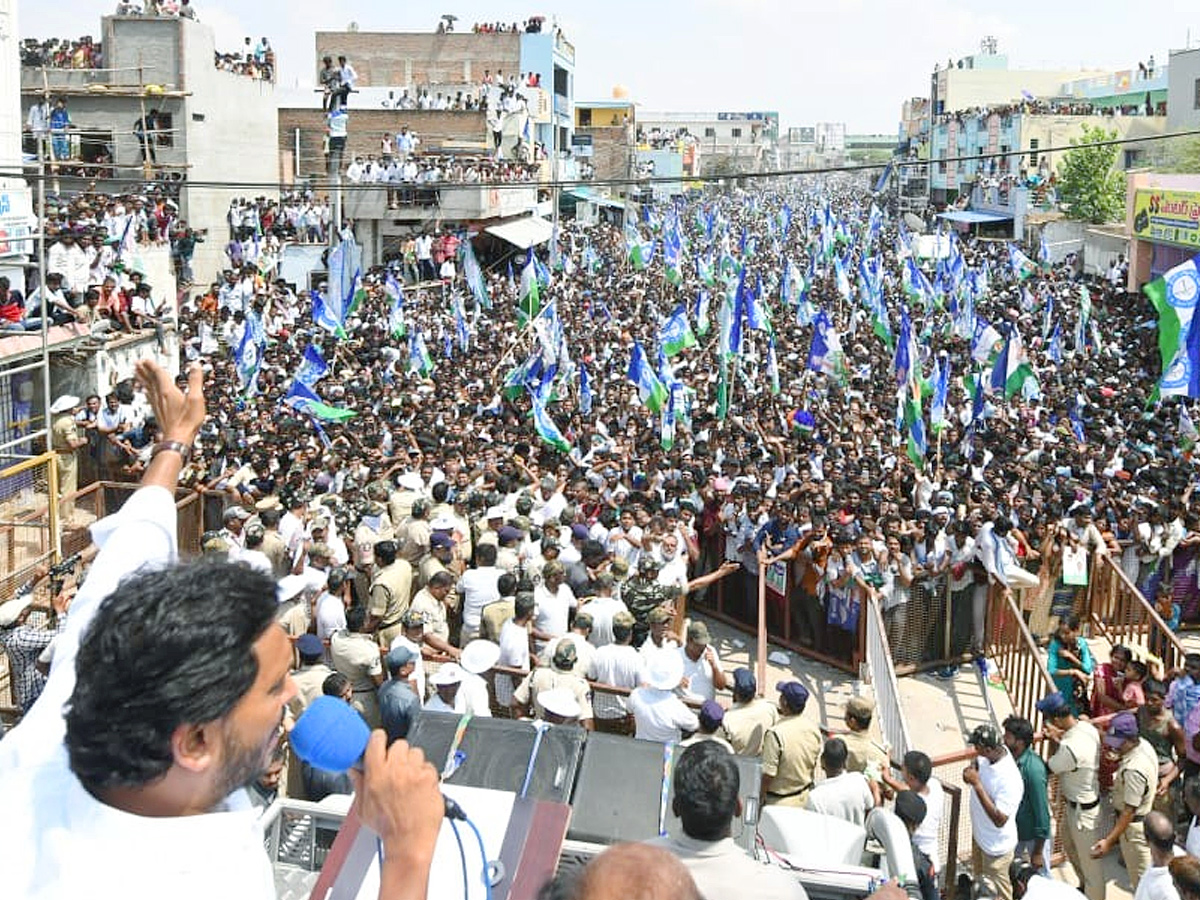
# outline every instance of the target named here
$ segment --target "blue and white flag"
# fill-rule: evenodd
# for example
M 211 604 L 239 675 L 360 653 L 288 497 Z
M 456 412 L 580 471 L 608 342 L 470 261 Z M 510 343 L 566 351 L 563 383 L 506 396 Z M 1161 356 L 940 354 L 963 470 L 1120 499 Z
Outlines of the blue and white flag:
M 593 394 L 590 385 L 590 379 L 586 366 L 581 363 L 578 367 L 579 371 L 579 404 L 580 412 L 586 416 L 591 414 L 593 402 Z
M 295 376 L 296 381 L 311 387 L 327 374 L 329 367 L 318 347 L 314 344 L 309 344 L 306 348 L 300 365 Z
M 844 369 L 842 344 L 838 335 L 824 310 L 818 310 L 814 320 L 814 331 L 808 359 L 808 369 L 832 376 L 839 375 Z

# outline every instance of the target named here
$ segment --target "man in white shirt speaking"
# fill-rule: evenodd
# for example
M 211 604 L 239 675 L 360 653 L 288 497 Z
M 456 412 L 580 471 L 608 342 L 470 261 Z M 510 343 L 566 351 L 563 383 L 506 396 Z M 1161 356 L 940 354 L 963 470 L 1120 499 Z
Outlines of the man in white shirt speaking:
M 276 622 L 276 583 L 270 576 L 222 559 L 177 563 L 175 487 L 206 414 L 200 366 L 189 372 L 186 394 L 158 364 L 144 360 L 135 367 L 166 438 L 156 446 L 139 489 L 116 514 L 94 523 L 91 534 L 100 549 L 59 640 L 46 689 L 21 723 L 0 744 L 0 791 L 6 812 L 0 819 L 4 896 L 51 898 L 95 897 L 160 898 L 166 890 L 177 898 L 274 898 L 275 890 L 258 820 L 244 789 L 267 769 L 279 740 L 285 709 L 298 690 L 291 676 L 292 644 Z M 375 732 L 364 755 L 364 775 L 356 776 L 359 814 L 379 834 L 384 849 L 380 897 L 425 898 L 430 864 L 445 809 L 434 769 L 403 741 L 388 746 L 383 731 Z

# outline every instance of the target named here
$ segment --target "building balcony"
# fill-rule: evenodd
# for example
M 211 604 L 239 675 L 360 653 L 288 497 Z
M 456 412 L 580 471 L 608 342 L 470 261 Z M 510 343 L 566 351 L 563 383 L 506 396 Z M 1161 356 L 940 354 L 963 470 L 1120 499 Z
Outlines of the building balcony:
M 344 192 L 344 212 L 347 217 L 358 220 L 415 220 L 428 218 L 432 211 L 440 218 L 450 220 L 491 219 L 525 214 L 537 205 L 537 187 L 533 184 L 491 186 L 447 183 L 443 184 L 400 186 L 390 189 L 385 185 L 356 186 Z

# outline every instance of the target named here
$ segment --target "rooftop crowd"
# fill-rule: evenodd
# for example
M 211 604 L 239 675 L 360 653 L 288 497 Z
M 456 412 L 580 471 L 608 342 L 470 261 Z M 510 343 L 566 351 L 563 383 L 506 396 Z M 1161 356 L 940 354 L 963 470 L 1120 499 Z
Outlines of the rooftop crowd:
M 202 544 L 208 566 L 234 560 L 249 582 L 272 590 L 270 612 L 294 640 L 300 666 L 272 710 L 288 709 L 284 729 L 321 693 L 342 698 L 392 740 L 403 738 L 419 709 L 527 717 L 689 744 L 684 759 L 709 774 L 678 802 L 703 804 L 730 752 L 762 758 L 764 803 L 806 807 L 856 821 L 884 804 L 911 830 L 924 900 L 945 864 L 937 837 L 945 803 L 928 755 L 914 750 L 895 772 L 870 734 L 874 704 L 855 697 L 830 736 L 803 714 L 811 696 L 802 672 L 764 700 L 749 669 L 727 672 L 706 622 L 694 612 L 720 590 L 727 613 L 753 624 L 760 560 L 787 560 L 796 570 L 785 609 L 802 644 L 844 654 L 867 603 L 879 603 L 896 657 L 919 663 L 931 654 L 920 621 L 949 616 L 956 651 L 985 649 L 988 586 L 1026 601 L 1039 566 L 1056 567 L 1061 546 L 1111 554 L 1171 623 L 1200 619 L 1194 570 L 1200 527 L 1189 503 L 1194 471 L 1179 402 L 1149 403 L 1159 366 L 1152 307 L 1125 291 L 1120 260 L 1102 280 L 1083 280 L 1077 259 L 1035 264 L 1010 245 L 958 236 L 948 258 L 916 262 L 912 235 L 850 182 L 829 177 L 655 206 L 625 231 L 565 223 L 545 253 L 480 267 L 464 234 L 439 245 L 459 266 L 434 271 L 425 234 L 415 240 L 416 271 L 401 258 L 354 281 L 355 247 L 331 249 L 329 284 L 309 295 L 235 261 L 205 293 L 187 291 L 178 315 L 188 399 L 146 366 L 125 398 L 60 398 L 54 432 L 64 452 L 90 455 L 107 478 L 146 472 L 107 447 L 135 430 L 163 432 L 178 484 L 203 494 L 211 518 Z M 1200 656 L 1167 673 L 1146 653 L 1118 647 L 1106 669 L 1093 661 L 1073 613 L 1074 591 L 1053 568 L 1029 620 L 1050 641 L 1050 669 L 1061 691 L 1042 700 L 1053 776 L 1032 747 L 1033 723 L 1014 717 L 969 735 L 976 762 L 965 770 L 977 875 L 1005 899 L 1045 886 L 1051 821 L 1046 785 L 1052 776 L 1069 803 L 1060 823 L 1073 874 L 1093 900 L 1106 894 L 1096 859 L 1120 849 L 1130 882 L 1200 897 L 1200 862 L 1167 863 L 1176 838 L 1195 854 L 1200 803 Z M 687 834 L 700 844 L 671 844 L 704 896 L 727 896 L 733 877 L 765 877 L 759 896 L 800 896 L 726 841 L 733 804 L 722 800 L 717 821 Z M 254 802 L 348 790 L 348 782 L 301 765 L 281 746 L 251 779 Z M 1114 714 L 1103 737 L 1082 716 Z M 697 858 L 719 843 L 723 872 Z M 998 370 L 995 360 L 1010 353 L 1029 366 Z M 203 415 L 176 423 L 203 392 Z M 237 207 L 261 218 L 270 200 Z M 630 689 L 627 699 L 595 685 Z M 586 896 L 588 875 L 569 894 Z
M 93 40 L 91 36 L 86 35 L 76 39 L 53 38 L 42 40 L 35 38 L 27 38 L 22 41 L 20 49 L 21 62 L 22 66 L 79 69 L 91 69 L 102 68 L 104 63 L 101 42 Z

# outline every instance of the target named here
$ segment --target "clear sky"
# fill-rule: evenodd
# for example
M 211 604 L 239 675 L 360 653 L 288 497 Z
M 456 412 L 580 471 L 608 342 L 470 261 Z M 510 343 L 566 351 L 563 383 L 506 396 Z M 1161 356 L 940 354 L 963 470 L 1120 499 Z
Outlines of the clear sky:
M 1159 67 L 1167 62 L 1168 50 L 1191 45 L 1200 47 L 1200 2 L 1183 0 L 1131 3 L 1126 0 L 1011 0 L 1007 4 L 972 0 L 704 0 L 607 0 L 545 4 L 499 0 L 439 0 L 435 2 L 384 0 L 192 0 L 200 19 L 215 28 L 219 49 L 240 47 L 243 36 L 268 36 L 277 49 L 283 81 L 311 83 L 315 72 L 313 31 L 342 29 L 356 21 L 362 30 L 433 31 L 442 12 L 458 15 L 458 30 L 469 30 L 474 20 L 520 20 L 537 13 L 557 18 L 576 48 L 576 99 L 606 99 L 615 85 L 627 86 L 631 98 L 649 110 L 775 110 L 783 127 L 843 121 L 851 132 L 895 133 L 903 99 L 926 94 L 933 63 L 977 51 L 981 37 L 994 34 L 1013 68 L 1131 68 L 1152 54 Z M 18 1 L 21 37 L 100 35 L 99 16 L 114 9 L 117 3 L 91 0 Z

